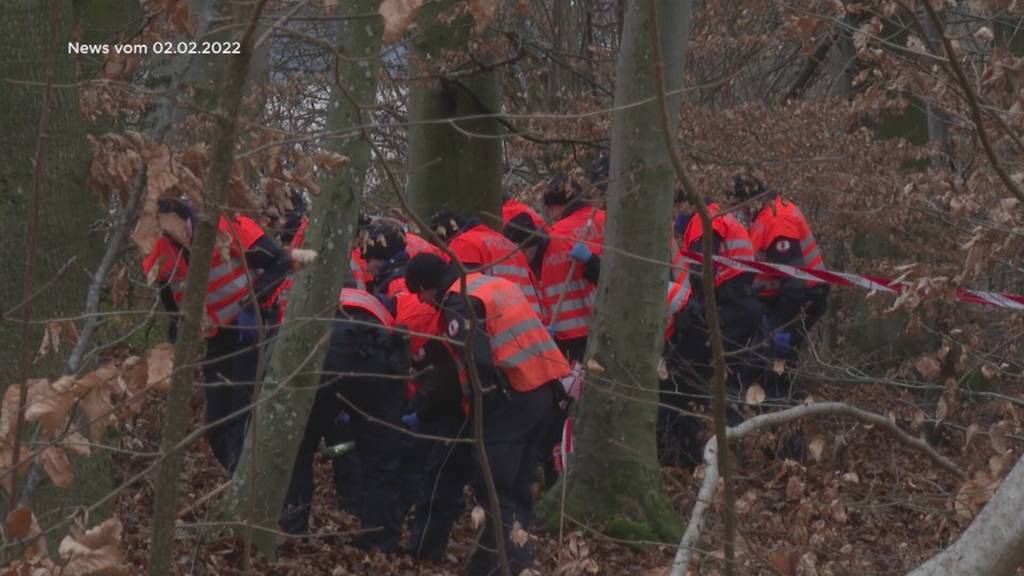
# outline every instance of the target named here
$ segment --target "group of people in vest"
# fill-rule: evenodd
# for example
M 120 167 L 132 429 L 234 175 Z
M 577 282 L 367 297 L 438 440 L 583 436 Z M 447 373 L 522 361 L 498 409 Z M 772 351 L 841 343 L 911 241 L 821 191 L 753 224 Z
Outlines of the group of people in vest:
M 355 452 L 333 460 L 338 505 L 355 515 L 365 530 L 354 540 L 357 546 L 436 560 L 443 559 L 454 522 L 466 511 L 464 492 L 467 484 L 486 513 L 485 529 L 468 567 L 470 575 L 497 573 L 496 522 L 501 522 L 513 574 L 532 565 L 531 544 L 510 541 L 514 529 L 530 529 L 537 474 L 543 466 L 545 486 L 553 485 L 561 466 L 558 456 L 569 408 L 581 393 L 583 361 L 599 275 L 607 215 L 589 199 L 600 188 L 572 173 L 549 179 L 542 194 L 545 218 L 528 205 L 508 196 L 503 204 L 501 232 L 468 215 L 445 209 L 429 218 L 431 242 L 391 218 L 360 219 L 358 240 L 349 259 L 350 280 L 340 292 L 321 380 L 298 454 L 281 523 L 283 532 L 308 533 L 314 489 L 314 462 L 319 448 L 354 440 Z M 302 249 L 307 223 L 298 200 L 296 213 L 259 223 L 243 215 L 222 216 L 219 226 L 221 237 L 209 277 L 204 334 L 208 345 L 203 367 L 207 437 L 216 458 L 231 473 L 241 453 L 259 353 L 269 354 L 288 301 L 294 250 Z M 794 361 L 808 328 L 824 309 L 827 286 L 772 277 L 759 277 L 716 265 L 715 289 L 734 391 L 759 381 L 776 396 L 788 395 L 788 381 L 755 355 Z M 666 267 L 668 328 L 664 340 L 669 377 L 661 383 L 663 406 L 659 419 L 659 452 L 666 463 L 692 464 L 701 447 L 702 427 L 676 410 L 706 403 L 711 362 L 698 267 L 682 255 L 700 251 L 701 222 L 683 202 L 677 203 L 672 266 Z M 749 177 L 737 177 L 730 195 L 755 207 L 734 214 L 711 202 L 715 254 L 815 268 L 823 263 L 807 222 L 796 206 Z M 171 199 L 158 205 L 163 234 L 142 263 L 145 274 L 158 282 L 161 301 L 173 314 L 181 300 L 195 215 L 185 203 Z M 482 408 L 486 464 L 472 444 L 474 405 Z M 492 518 L 482 471 L 488 467 L 500 504 L 500 518 Z M 404 547 L 398 547 L 403 526 L 408 518 L 412 533 Z M 176 338 L 175 315 L 170 314 L 170 339 Z

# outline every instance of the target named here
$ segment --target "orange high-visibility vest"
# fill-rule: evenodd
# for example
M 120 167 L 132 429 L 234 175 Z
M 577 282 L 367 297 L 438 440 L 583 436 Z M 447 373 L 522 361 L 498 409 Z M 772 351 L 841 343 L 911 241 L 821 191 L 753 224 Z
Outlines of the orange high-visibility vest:
M 338 303 L 339 309 L 348 308 L 353 308 L 362 310 L 368 312 L 381 322 L 382 325 L 390 329 L 394 325 L 395 321 L 393 316 L 381 302 L 374 296 L 366 291 L 352 288 L 344 288 L 340 291 Z
M 466 296 L 478 298 L 485 307 L 485 323 L 495 364 L 503 371 L 513 389 L 520 392 L 528 392 L 544 384 L 569 374 L 571 370 L 569 364 L 516 284 L 504 279 L 472 272 L 466 278 Z M 449 292 L 459 292 L 461 283 L 455 283 Z
M 579 263 L 573 265 L 570 253 L 576 241 L 585 242 L 593 253 L 601 254 L 603 249 L 605 222 L 605 212 L 591 206 L 576 211 L 552 225 L 549 232 L 550 241 L 542 262 L 540 283 L 541 291 L 541 303 L 550 316 L 550 327 L 556 339 L 564 340 L 588 336 L 587 324 L 596 296 L 596 286 L 584 278 L 584 266 Z M 588 230 L 587 224 L 592 213 L 594 217 Z
M 231 326 L 241 310 L 240 302 L 249 294 L 250 288 L 244 260 L 245 252 L 263 235 L 263 231 L 255 221 L 243 216 L 235 216 L 231 221 L 221 215 L 218 225 L 218 231 L 229 239 L 228 258 L 224 259 L 220 250 L 214 250 L 207 282 L 207 291 L 205 307 L 210 327 L 206 337 L 214 336 L 219 326 Z M 142 261 L 143 270 L 147 275 L 159 264 L 158 277 L 162 282 L 169 282 L 175 302 L 180 305 L 184 295 L 184 281 L 187 274 L 188 264 L 184 250 L 162 235 L 155 245 L 153 251 Z
M 667 293 L 668 323 L 665 333 L 665 340 L 669 339 L 673 334 L 675 330 L 675 316 L 687 306 L 692 294 L 692 289 L 690 283 L 690 279 L 688 274 L 682 274 L 674 281 L 669 284 Z
M 417 254 L 424 253 L 430 253 L 438 256 L 447 262 L 449 258 L 446 253 L 426 240 L 422 237 L 412 232 L 405 232 L 405 249 L 410 259 L 414 258 Z
M 520 214 L 524 213 L 528 215 L 534 226 L 538 230 L 543 230 L 546 224 L 543 218 L 532 208 L 526 204 L 514 199 L 510 199 L 503 203 L 502 212 L 503 225 L 507 225 L 514 218 Z
M 421 301 L 417 295 L 407 292 L 402 292 L 395 296 L 396 312 L 394 318 L 396 326 L 401 325 L 409 332 L 409 347 L 410 356 L 415 362 L 423 359 L 425 353 L 424 349 L 431 336 L 440 335 L 440 329 L 441 315 L 438 309 Z M 414 379 L 409 379 L 407 389 L 407 398 L 412 398 L 420 387 L 420 383 Z
M 456 234 L 449 243 L 449 248 L 462 262 L 475 263 L 484 268 L 480 272 L 509 280 L 519 286 L 527 300 L 542 321 L 546 321 L 546 313 L 540 301 L 535 277 L 524 254 L 516 245 L 501 234 L 481 224 L 479 224 Z
M 745 228 L 732 214 L 718 215 L 720 209 L 718 203 L 712 203 L 707 207 L 713 218 L 712 223 L 714 232 L 720 237 L 719 251 L 717 255 L 733 258 L 744 259 L 754 259 L 754 251 L 750 236 Z M 689 222 L 683 236 L 683 250 L 691 250 L 695 242 L 702 238 L 703 231 L 701 218 L 695 214 Z M 742 271 L 715 263 L 715 288 L 719 287 L 726 282 L 742 274 Z
M 799 242 L 802 258 L 796 265 L 813 269 L 824 269 L 824 263 L 815 238 L 803 214 L 796 205 L 777 196 L 757 214 L 750 228 L 750 234 L 757 259 L 765 261 L 767 252 L 779 238 L 789 238 Z M 770 297 L 778 295 L 781 285 L 781 279 L 760 274 L 754 278 L 754 287 L 761 295 Z M 816 286 L 819 282 L 807 281 L 807 286 Z

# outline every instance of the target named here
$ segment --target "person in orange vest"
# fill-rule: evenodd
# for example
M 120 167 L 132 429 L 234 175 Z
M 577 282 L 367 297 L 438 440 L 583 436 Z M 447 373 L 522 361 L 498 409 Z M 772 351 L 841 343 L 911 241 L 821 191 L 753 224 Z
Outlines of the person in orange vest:
M 761 325 L 763 308 L 752 291 L 753 274 L 715 263 L 714 285 L 723 343 L 730 365 L 730 383 L 735 390 L 742 391 L 760 378 L 759 362 L 750 351 Z M 708 209 L 712 216 L 713 240 L 713 255 L 743 259 L 754 259 L 753 245 L 747 230 L 733 214 L 722 212 L 718 203 L 709 200 Z M 683 250 L 698 254 L 702 253 L 703 224 L 698 214 L 694 213 L 687 224 L 682 241 Z M 700 265 L 689 265 L 686 267 L 693 293 L 692 306 L 700 307 L 702 316 L 705 299 Z M 706 376 L 711 373 L 711 357 L 710 344 L 705 336 L 701 339 L 702 349 L 687 351 L 688 356 L 694 359 L 694 367 Z
M 480 543 L 470 561 L 468 573 L 472 575 L 492 574 L 499 568 L 495 552 L 495 521 L 502 521 L 512 574 L 517 574 L 533 565 L 531 545 L 513 545 L 509 538 L 516 524 L 528 531 L 532 517 L 532 486 L 536 465 L 536 456 L 553 414 L 555 400 L 554 389 L 570 370 L 568 363 L 517 285 L 508 280 L 479 273 L 469 273 L 463 290 L 457 266 L 432 255 L 422 254 L 410 260 L 406 278 L 409 289 L 423 300 L 441 310 L 444 334 L 454 342 L 468 342 L 482 391 L 485 448 L 500 502 L 501 519 L 488 518 Z M 430 550 L 431 554 L 443 553 L 450 528 L 450 524 L 414 533 L 413 550 L 424 550 L 423 538 L 439 543 Z M 471 470 L 462 469 L 462 475 L 444 477 L 448 497 L 461 495 L 460 482 L 464 485 Z M 487 496 L 480 473 L 474 473 L 472 481 L 477 501 L 488 511 Z M 460 368 L 459 384 L 467 398 L 472 394 L 466 368 Z M 466 355 L 452 347 L 452 355 L 457 364 L 465 364 Z M 473 315 L 482 323 L 470 333 L 470 319 Z M 422 512 L 428 517 L 432 511 L 428 505 Z
M 777 192 L 769 193 L 765 185 L 757 178 L 747 175 L 736 175 L 732 195 L 738 201 L 746 201 L 757 196 L 767 196 L 761 204 L 748 211 L 752 244 L 757 260 L 811 269 L 824 269 L 824 263 L 817 241 L 804 215 L 797 205 Z M 827 309 L 829 284 L 786 277 L 774 277 L 762 274 L 754 277 L 753 286 L 766 309 L 764 331 L 770 355 L 791 365 L 797 360 L 800 348 L 808 332 Z M 774 370 L 766 370 L 766 391 L 773 397 L 788 398 L 791 391 L 787 370 L 781 376 Z
M 546 223 L 543 218 L 530 206 L 516 199 L 506 192 L 503 196 L 502 216 L 503 224 L 502 233 L 511 240 L 513 236 L 520 236 L 524 233 L 531 234 L 545 229 Z
M 550 179 L 543 200 L 547 214 L 554 222 L 548 229 L 549 240 L 543 255 L 540 283 L 542 304 L 550 315 L 549 330 L 562 351 L 570 360 L 581 361 L 585 353 L 589 318 L 596 295 L 596 284 L 599 267 L 590 262 L 590 256 L 601 254 L 603 250 L 605 221 L 605 211 L 588 204 L 583 196 L 587 185 L 580 176 L 571 173 Z
M 365 532 L 355 539 L 356 546 L 389 552 L 395 547 L 399 539 L 402 523 L 398 507 L 401 409 L 405 400 L 405 384 L 402 378 L 409 371 L 407 338 L 395 329 L 395 320 L 391 312 L 373 295 L 355 288 L 344 288 L 339 295 L 338 309 L 332 326 L 328 352 L 323 365 L 323 374 L 300 446 L 280 523 L 283 531 L 294 535 L 308 532 L 310 511 L 314 490 L 313 461 L 322 439 L 332 437 L 337 417 L 343 410 L 349 414 L 360 470 L 361 483 L 356 514 Z
M 361 237 L 360 250 L 366 261 L 366 269 L 370 279 L 367 285 L 367 290 L 381 298 L 393 296 L 401 292 L 406 292 L 404 275 L 409 256 L 406 250 L 406 234 L 396 223 L 383 219 L 378 219 L 367 227 Z
M 247 416 L 243 409 L 250 404 L 260 345 L 260 334 L 268 332 L 276 321 L 277 312 L 269 302 L 292 268 L 291 257 L 250 218 L 237 215 L 232 217 L 222 216 L 218 225 L 220 234 L 230 240 L 226 259 L 220 250 L 215 250 L 208 278 L 206 305 L 206 357 L 202 367 L 206 402 L 204 421 L 208 427 L 207 437 L 216 459 L 229 471 L 234 471 L 243 446 Z M 176 337 L 176 316 L 183 294 L 183 284 L 187 270 L 195 214 L 187 205 L 177 200 L 161 200 L 158 204 L 158 220 L 164 232 L 142 263 L 144 273 L 159 281 L 161 302 L 172 315 L 169 337 L 173 342 Z M 268 326 L 260 330 L 258 316 Z
M 537 281 L 524 252 L 503 235 L 487 227 L 476 218 L 469 218 L 447 210 L 443 210 L 431 216 L 430 223 L 431 227 L 438 236 L 468 269 L 477 269 L 486 274 L 507 279 L 519 286 L 530 305 L 543 321 L 547 320 L 546 310 L 542 307 L 538 292 Z

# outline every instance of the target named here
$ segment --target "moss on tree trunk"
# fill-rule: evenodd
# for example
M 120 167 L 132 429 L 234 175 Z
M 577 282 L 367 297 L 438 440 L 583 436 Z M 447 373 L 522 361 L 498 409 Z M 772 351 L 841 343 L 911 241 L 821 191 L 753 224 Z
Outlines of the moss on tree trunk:
M 674 178 L 660 131 L 653 70 L 651 6 L 647 0 L 627 3 L 621 50 L 618 63 L 613 124 L 606 246 L 616 248 L 604 252 L 595 312 L 591 321 L 588 357 L 604 368 L 597 372 L 591 370 L 579 407 L 576 429 L 576 452 L 570 460 L 566 478 L 566 510 L 574 519 L 633 540 L 674 539 L 682 526 L 662 491 L 655 443 L 658 391 L 657 365 L 662 351 L 666 314 L 670 229 Z M 663 30 L 674 32 L 662 35 L 667 91 L 675 91 L 682 85 L 684 54 L 689 31 L 691 5 L 689 1 L 659 0 L 657 13 Z M 670 96 L 670 130 L 677 129 L 679 96 Z M 559 506 L 560 486 L 548 494 L 547 509 Z M 647 100 L 647 105 L 629 107 L 624 105 Z

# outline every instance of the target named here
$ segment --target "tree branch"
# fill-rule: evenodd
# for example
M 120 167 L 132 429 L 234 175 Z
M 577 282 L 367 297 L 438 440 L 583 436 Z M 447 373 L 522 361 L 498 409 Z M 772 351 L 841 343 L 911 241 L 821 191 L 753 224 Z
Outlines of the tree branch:
M 1018 183 L 1013 180 L 995 151 L 983 123 L 982 113 L 979 102 L 979 97 L 975 92 L 966 76 L 949 39 L 942 27 L 942 23 L 929 0 L 921 0 L 922 6 L 936 29 L 936 33 L 943 46 L 948 61 L 950 74 L 963 90 L 968 103 L 972 121 L 975 125 L 979 140 L 996 174 L 1006 187 L 1020 202 L 1024 205 L 1024 189 Z
M 902 429 L 886 416 L 864 410 L 843 402 L 825 402 L 799 406 L 781 411 L 754 417 L 735 427 L 726 429 L 726 440 L 740 439 L 754 432 L 788 423 L 807 417 L 834 416 L 846 416 L 878 427 L 890 433 L 900 442 L 923 453 L 943 468 L 961 478 L 966 476 L 965 472 L 955 463 L 937 451 L 923 439 L 913 436 Z M 672 567 L 671 576 L 684 576 L 689 565 L 694 551 L 700 539 L 707 510 L 713 502 L 719 475 L 718 463 L 719 455 L 717 435 L 708 441 L 704 451 L 705 472 L 704 479 L 691 514 L 687 529 L 680 542 Z

